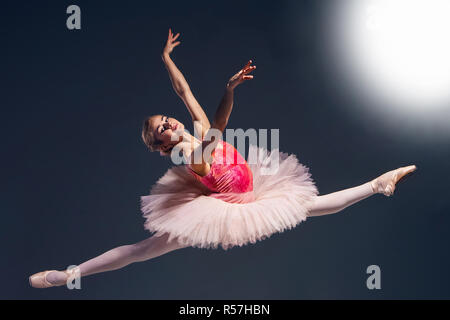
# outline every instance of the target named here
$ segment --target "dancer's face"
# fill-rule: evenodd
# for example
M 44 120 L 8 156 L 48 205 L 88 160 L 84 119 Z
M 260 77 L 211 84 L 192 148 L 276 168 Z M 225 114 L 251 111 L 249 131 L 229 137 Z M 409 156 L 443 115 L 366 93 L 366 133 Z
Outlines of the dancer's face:
M 174 118 L 163 115 L 155 115 L 150 118 L 150 128 L 153 132 L 155 138 L 162 142 L 160 149 L 164 152 L 168 152 L 169 150 L 183 139 L 182 133 L 184 130 L 184 125 L 180 122 Z

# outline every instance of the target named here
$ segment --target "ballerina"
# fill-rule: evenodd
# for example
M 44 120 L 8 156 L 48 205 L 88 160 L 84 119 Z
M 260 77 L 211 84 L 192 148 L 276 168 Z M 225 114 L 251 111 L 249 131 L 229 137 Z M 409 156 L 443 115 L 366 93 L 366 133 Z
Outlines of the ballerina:
M 196 130 L 201 137 L 195 137 L 186 132 L 183 124 L 174 118 L 163 115 L 154 115 L 143 121 L 142 140 L 151 151 L 158 151 L 165 157 L 175 150 L 181 150 L 187 164 L 173 167 L 153 186 L 149 195 L 141 197 L 141 208 L 146 221 L 144 225 L 153 235 L 138 243 L 114 248 L 73 268 L 64 271 L 52 270 L 37 273 L 29 277 L 30 285 L 36 288 L 45 288 L 65 285 L 72 277 L 82 277 L 122 268 L 132 263 L 149 260 L 175 250 L 187 247 L 214 248 L 220 246 L 226 250 L 235 246 L 243 246 L 266 238 L 277 232 L 293 228 L 308 217 L 327 215 L 339 212 L 351 205 L 375 194 L 393 195 L 398 182 L 417 169 L 412 165 L 398 168 L 357 186 L 325 195 L 320 195 L 307 167 L 299 163 L 294 155 L 278 153 L 279 164 L 276 174 L 265 175 L 261 172 L 271 155 L 263 148 L 250 146 L 250 152 L 256 152 L 259 156 L 257 163 L 247 163 L 232 145 L 219 139 L 207 139 L 209 133 L 215 130 L 221 132 L 225 130 L 232 110 L 235 88 L 244 82 L 253 79 L 251 72 L 255 70 L 251 60 L 227 82 L 225 92 L 211 124 L 202 108 L 195 98 L 185 78 L 170 57 L 173 50 L 181 41 L 176 41 L 180 34 L 174 36 L 170 28 L 169 33 L 162 57 L 175 91 L 183 101 L 191 115 Z M 198 162 L 193 155 L 197 149 L 209 151 Z

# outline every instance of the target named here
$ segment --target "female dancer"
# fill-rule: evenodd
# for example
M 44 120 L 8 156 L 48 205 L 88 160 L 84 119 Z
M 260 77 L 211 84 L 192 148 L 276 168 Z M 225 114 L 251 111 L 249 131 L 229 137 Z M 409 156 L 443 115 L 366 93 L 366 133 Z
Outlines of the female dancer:
M 225 249 L 258 241 L 268 237 L 274 233 L 293 228 L 308 217 L 335 213 L 378 192 L 388 196 L 393 194 L 397 183 L 405 176 L 416 170 L 414 165 L 397 168 L 359 186 L 320 196 L 307 167 L 299 163 L 294 155 L 279 153 L 278 171 L 270 176 L 261 173 L 270 156 L 264 149 L 250 146 L 250 153 L 256 151 L 259 156 L 256 164 L 247 163 L 233 146 L 219 139 L 207 139 L 209 133 L 215 130 L 221 133 L 225 129 L 232 109 L 234 89 L 242 83 L 253 78 L 250 74 L 255 68 L 251 60 L 229 80 L 212 124 L 193 95 L 187 82 L 170 57 L 171 51 L 181 43 L 169 28 L 169 34 L 162 56 L 174 89 L 185 104 L 192 117 L 195 129 L 200 133 L 200 140 L 184 131 L 184 125 L 175 119 L 164 115 L 155 115 L 145 120 L 141 137 L 149 149 L 167 155 L 174 150 L 181 150 L 187 161 L 186 165 L 173 167 L 155 184 L 149 195 L 141 198 L 143 215 L 146 219 L 145 228 L 154 233 L 151 237 L 138 243 L 118 247 L 66 271 L 53 270 L 40 272 L 29 277 L 31 287 L 44 288 L 63 285 L 71 279 L 122 268 L 134 262 L 149 260 L 174 250 L 186 247 L 216 248 L 220 245 Z M 201 150 L 204 156 L 199 159 L 193 157 L 195 150 Z

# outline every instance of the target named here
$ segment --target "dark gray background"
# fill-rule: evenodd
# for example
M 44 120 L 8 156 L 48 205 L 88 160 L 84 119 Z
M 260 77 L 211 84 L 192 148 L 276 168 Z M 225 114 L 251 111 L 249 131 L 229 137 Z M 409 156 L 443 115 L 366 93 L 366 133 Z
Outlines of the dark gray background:
M 321 11 L 330 1 L 225 1 L 5 1 L 1 3 L 2 62 L 2 167 L 1 298 L 59 299 L 337 299 L 450 298 L 448 236 L 450 201 L 448 197 L 450 173 L 448 139 L 436 133 L 435 137 L 424 139 L 420 130 L 399 134 L 384 130 L 367 115 L 347 106 L 358 103 L 349 92 L 338 90 L 339 77 L 325 67 L 329 60 L 320 33 L 324 22 Z M 80 263 L 116 246 L 137 242 L 147 237 L 139 207 L 139 199 L 171 165 L 168 160 L 147 151 L 140 138 L 141 123 L 146 116 L 157 113 L 169 114 L 190 125 L 189 116 L 181 100 L 175 95 L 160 57 L 170 27 L 181 34 L 181 45 L 174 50 L 173 58 L 186 77 L 195 95 L 209 116 L 213 116 L 227 80 L 250 58 L 256 66 L 255 79 L 237 88 L 230 128 L 280 128 L 280 144 L 283 151 L 296 154 L 302 163 L 309 167 L 321 194 L 361 184 L 388 170 L 414 163 L 420 170 L 399 186 L 394 197 L 374 196 L 335 215 L 310 219 L 294 229 L 253 245 L 227 251 L 187 248 L 150 261 L 131 265 L 121 270 L 82 279 L 82 290 L 72 291 L 62 288 L 39 290 L 28 287 L 28 276 L 36 272 Z M 78 4 L 82 11 L 82 31 L 68 31 L 65 25 L 67 5 Z M 382 273 L 382 290 L 371 291 L 366 288 L 366 267 L 372 264 L 380 265 Z

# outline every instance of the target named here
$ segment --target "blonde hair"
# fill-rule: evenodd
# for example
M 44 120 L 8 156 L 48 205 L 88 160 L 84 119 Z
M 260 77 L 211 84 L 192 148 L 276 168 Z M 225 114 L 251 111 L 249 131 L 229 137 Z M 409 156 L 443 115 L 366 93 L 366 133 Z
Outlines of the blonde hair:
M 142 132 L 142 138 L 145 144 L 152 152 L 155 151 L 159 151 L 162 141 L 158 140 L 154 135 L 154 133 L 151 127 L 150 126 L 150 121 L 153 116 L 151 116 L 144 120 Z

